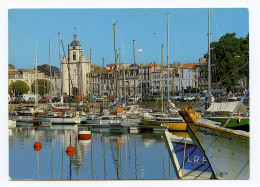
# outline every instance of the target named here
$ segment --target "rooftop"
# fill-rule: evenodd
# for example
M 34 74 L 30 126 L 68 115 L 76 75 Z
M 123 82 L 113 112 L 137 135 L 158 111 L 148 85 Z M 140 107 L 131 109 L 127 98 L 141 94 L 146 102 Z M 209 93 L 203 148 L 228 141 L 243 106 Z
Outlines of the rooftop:
M 22 73 L 19 71 L 8 71 L 8 75 L 16 75 L 16 74 L 20 75 Z
M 196 65 L 198 65 L 198 63 L 187 63 L 189 64 L 185 64 L 180 67 L 180 69 L 186 69 L 190 67 L 191 68 L 195 68 Z
M 24 72 L 28 72 L 35 73 L 35 69 L 19 69 L 19 71 Z M 44 73 L 42 72 L 38 70 L 37 73 Z

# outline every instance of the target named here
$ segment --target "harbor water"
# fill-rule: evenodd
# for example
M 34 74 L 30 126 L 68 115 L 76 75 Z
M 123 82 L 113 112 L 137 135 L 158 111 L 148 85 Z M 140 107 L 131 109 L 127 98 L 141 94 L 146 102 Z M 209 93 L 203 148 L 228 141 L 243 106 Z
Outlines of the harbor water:
M 177 179 L 177 177 L 172 163 L 169 154 L 165 141 L 161 133 L 139 133 L 99 132 L 92 132 L 90 140 L 79 140 L 78 135 L 78 130 L 83 127 L 72 125 L 54 125 L 45 127 L 41 126 L 34 126 L 31 124 L 17 124 L 17 127 L 9 129 L 9 175 L 12 180 L 150 180 Z M 65 151 L 68 146 L 72 146 L 76 149 L 72 156 Z M 42 147 L 38 150 L 34 148 L 34 142 L 41 142 Z

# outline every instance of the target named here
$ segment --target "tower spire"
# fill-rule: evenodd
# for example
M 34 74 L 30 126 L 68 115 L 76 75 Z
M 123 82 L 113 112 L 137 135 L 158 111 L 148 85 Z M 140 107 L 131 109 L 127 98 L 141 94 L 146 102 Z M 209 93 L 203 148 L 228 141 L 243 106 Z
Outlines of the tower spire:
M 74 31 L 73 40 L 77 40 L 76 27 L 74 27 Z

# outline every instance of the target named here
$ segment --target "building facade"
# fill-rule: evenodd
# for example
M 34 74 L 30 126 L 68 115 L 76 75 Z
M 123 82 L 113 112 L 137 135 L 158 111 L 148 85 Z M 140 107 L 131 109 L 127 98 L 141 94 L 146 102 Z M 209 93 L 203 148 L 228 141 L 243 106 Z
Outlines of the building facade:
M 63 95 L 79 95 L 86 96 L 89 94 L 90 76 L 91 69 L 90 63 L 91 63 L 83 53 L 83 49 L 80 43 L 77 39 L 77 36 L 75 32 L 73 36 L 73 41 L 70 43 L 68 51 L 68 56 L 64 55 L 63 57 L 62 66 L 62 91 Z
M 60 94 L 60 84 L 61 86 L 60 78 L 59 74 L 54 73 L 52 77 L 49 76 L 38 70 L 36 75 L 35 69 L 15 69 L 15 67 L 13 65 L 9 64 L 8 67 L 8 86 L 14 82 L 19 81 L 23 81 L 28 85 L 30 89 L 28 92 L 28 94 L 33 94 L 32 89 L 32 85 L 35 81 L 37 77 L 37 80 L 42 79 L 50 81 L 51 87 L 51 93 L 46 93 L 47 95 L 50 94 L 53 96 L 59 96 Z

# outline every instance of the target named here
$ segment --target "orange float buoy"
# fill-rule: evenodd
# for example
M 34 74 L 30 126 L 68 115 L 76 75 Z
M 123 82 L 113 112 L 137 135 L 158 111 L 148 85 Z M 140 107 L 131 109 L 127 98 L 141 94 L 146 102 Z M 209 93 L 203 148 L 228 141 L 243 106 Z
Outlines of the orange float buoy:
M 40 151 L 42 147 L 42 146 L 41 142 L 35 142 L 34 145 L 34 150 L 36 151 Z
M 69 156 L 73 156 L 75 152 L 75 148 L 73 146 L 69 146 L 66 150 L 67 155 Z
M 117 142 L 118 146 L 121 147 L 123 146 L 123 140 L 122 139 L 118 139 Z
M 122 108 L 118 108 L 116 112 L 118 113 L 122 113 L 123 111 L 123 109 Z

